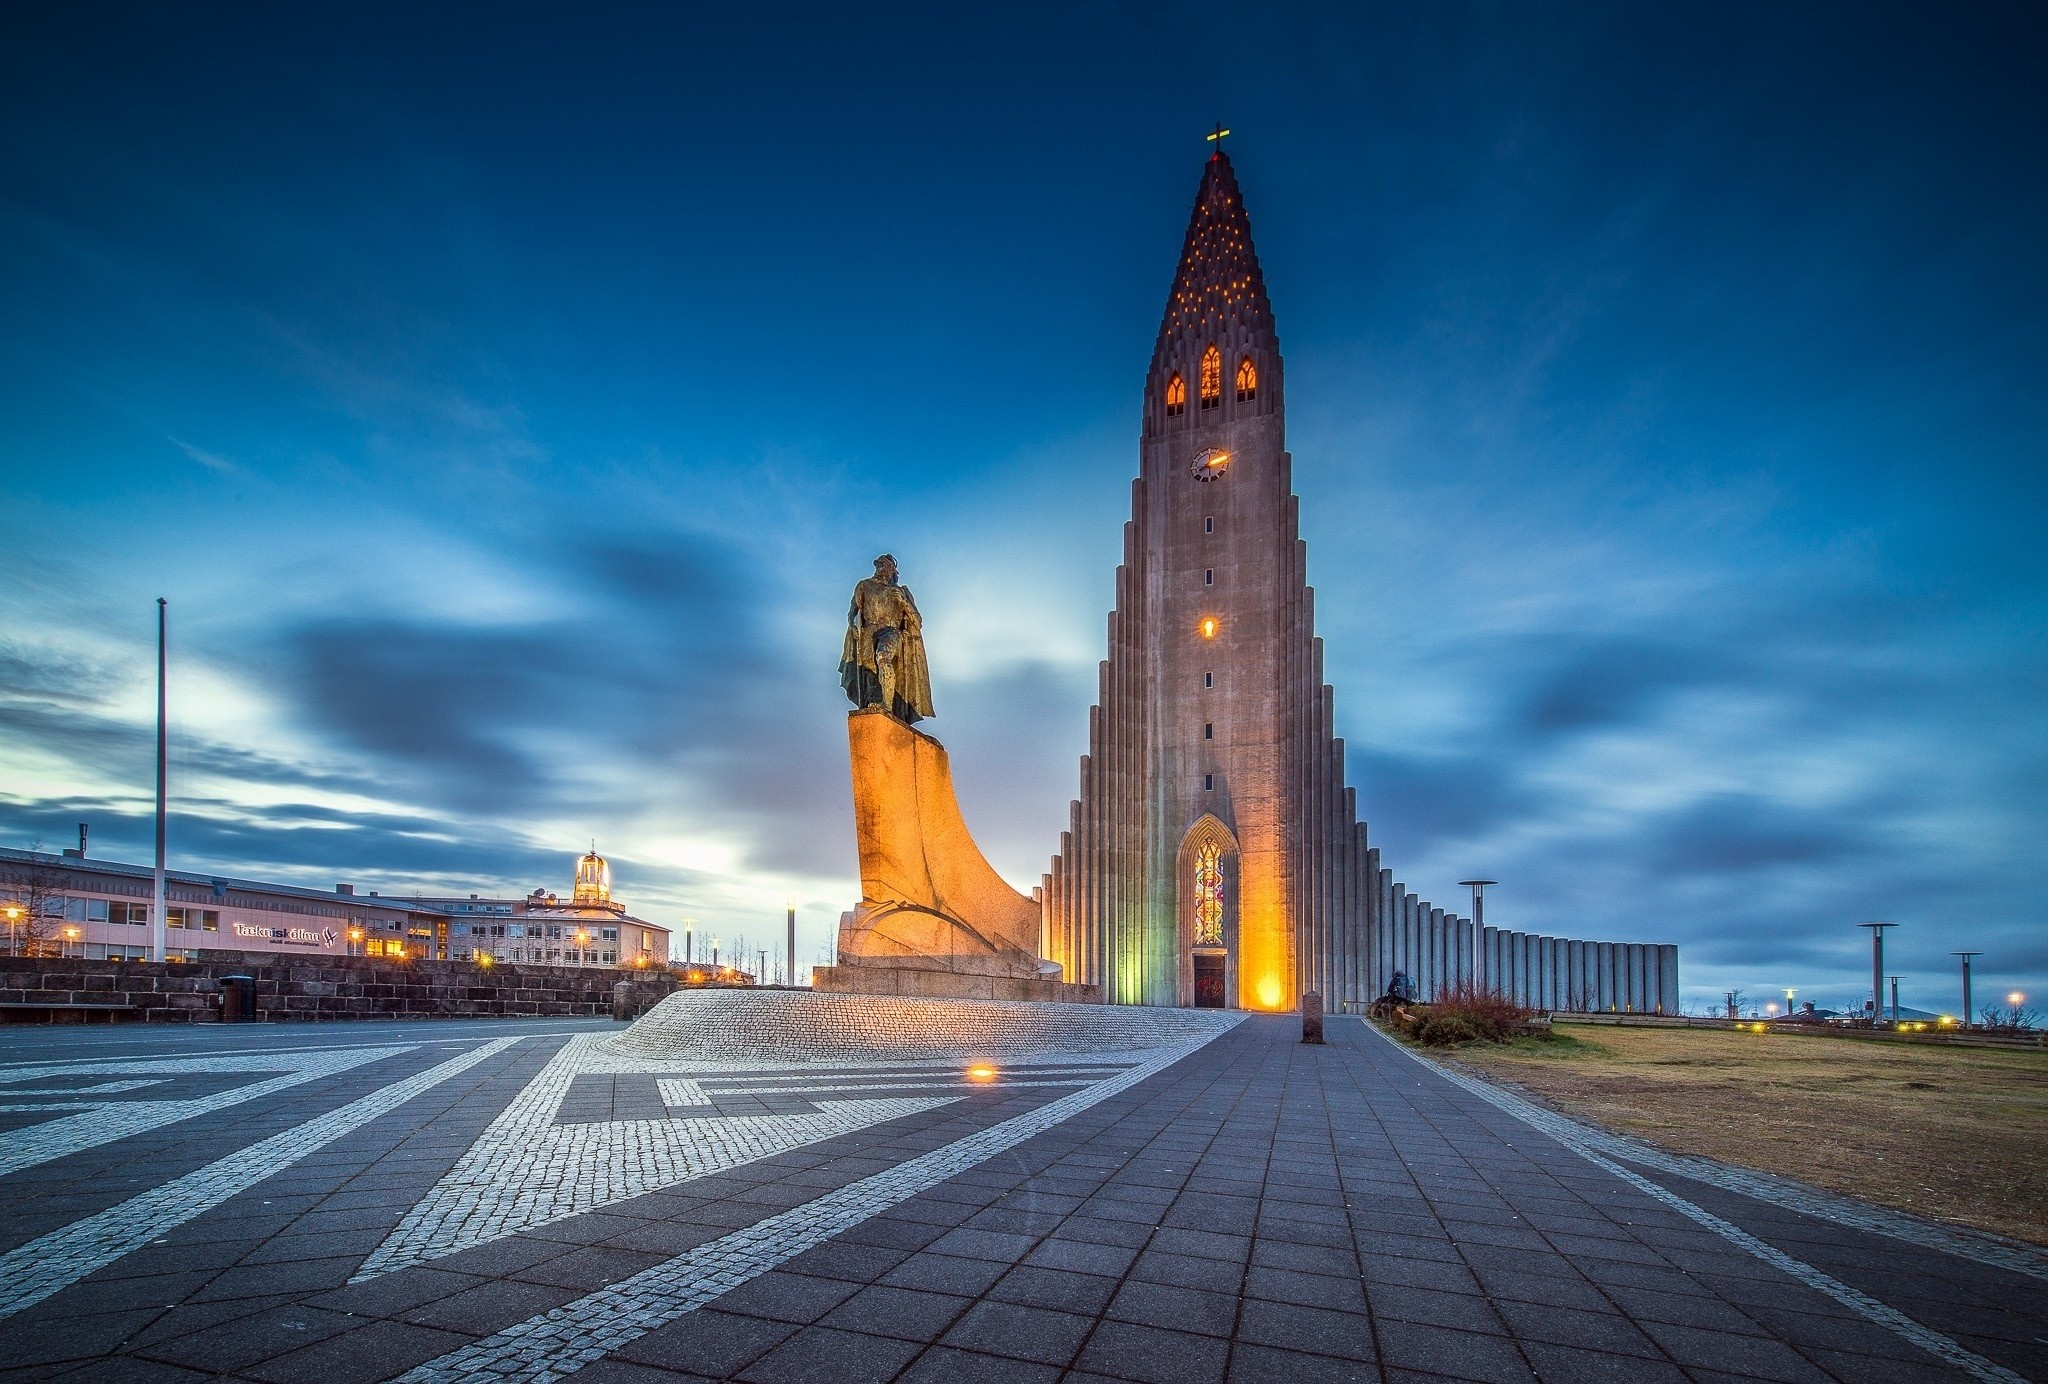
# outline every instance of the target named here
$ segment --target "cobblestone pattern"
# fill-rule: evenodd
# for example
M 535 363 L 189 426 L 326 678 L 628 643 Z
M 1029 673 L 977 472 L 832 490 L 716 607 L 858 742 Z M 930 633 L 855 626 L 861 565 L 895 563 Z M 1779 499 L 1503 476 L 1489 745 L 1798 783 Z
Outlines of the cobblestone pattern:
M 1298 1020 L 1252 1017 L 1173 1064 L 764 1268 L 763 1263 L 839 1223 L 814 1219 L 836 1192 L 892 1173 L 1068 1093 L 999 1087 L 350 1285 L 364 1257 L 545 1066 L 567 1025 L 415 1024 L 377 1037 L 450 1034 L 385 1065 L 374 1063 L 0 1180 L 0 1244 L 51 1232 L 507 1032 L 548 1031 L 420 1095 L 0 1324 L 0 1380 L 375 1384 L 477 1349 L 517 1376 L 582 1365 L 575 1384 L 859 1384 L 1006 1381 L 1255 1384 L 1277 1381 L 1919 1384 L 1972 1378 L 1963 1356 L 1928 1350 L 1816 1285 L 1811 1269 L 2012 1376 L 2048 1380 L 2048 1285 L 2033 1275 L 1906 1242 L 1595 1149 L 1599 1162 L 1340 1017 L 1323 1047 L 1300 1044 Z M 924 1079 L 925 1061 L 716 1064 L 718 1074 L 657 1076 L 663 1107 L 696 1105 L 715 1089 L 783 1091 Z M 34 1063 L 50 1092 L 130 1078 L 139 1064 Z M 152 1029 L 125 1041 L 216 1051 L 244 1040 L 244 1031 Z M 121 1039 L 104 1030 L 36 1030 L 15 1057 Z M 1049 1081 L 1096 1077 L 1139 1054 L 1053 1056 Z M 358 1044 L 368 1031 L 305 1029 L 289 1041 Z M 630 1302 L 634 1277 L 667 1267 L 656 1292 Z M 647 1316 L 700 1302 L 648 1331 Z
M 28 1308 L 167 1231 L 194 1218 L 519 1041 L 518 1037 L 492 1040 L 415 1075 L 393 1083 L 283 1133 L 265 1139 L 115 1206 L 0 1255 L 0 1318 Z M 108 1083 L 119 1087 L 145 1083 Z
M 1227 1021 L 1192 1043 L 1157 1051 L 1112 1077 L 694 1249 L 600 1291 L 554 1309 L 402 1375 L 403 1384 L 445 1384 L 482 1379 L 544 1383 L 571 1374 L 634 1340 L 740 1287 L 798 1255 L 1112 1097 L 1169 1066 L 1227 1027 Z
M 31 958 L 0 958 L 0 1005 L 122 1006 L 122 1017 L 151 1022 L 214 1022 L 220 1017 L 220 977 L 244 974 L 254 979 L 258 1019 L 269 1021 L 462 1017 L 610 1017 L 614 984 L 631 980 L 651 1001 L 675 988 L 669 974 L 609 969 L 499 965 L 486 970 L 469 963 L 332 958 L 319 960 L 260 952 L 221 952 L 191 963 Z
M 757 1096 L 731 1086 L 731 1065 L 699 1061 L 658 1063 L 643 1055 L 621 1055 L 604 1039 L 587 1035 L 568 1042 L 364 1262 L 354 1281 L 416 1264 L 869 1125 L 933 1108 L 959 1097 L 960 1089 L 929 1090 L 935 1071 L 916 1076 L 914 1086 L 899 1080 L 831 1093 L 832 1099 L 777 1111 Z M 797 1075 L 820 1096 L 835 1080 L 794 1064 L 771 1074 Z M 723 1099 L 738 1107 L 729 1115 L 714 1107 L 703 1083 L 724 1075 Z M 663 1079 L 693 1084 L 672 1086 L 679 1107 L 671 1114 L 657 1084 Z M 616 1082 L 631 1077 L 628 1109 L 617 1111 Z
M 1048 1003 L 949 1000 L 863 995 L 733 990 L 678 991 L 610 1042 L 618 1053 L 651 1056 L 690 1054 L 727 1059 L 866 1060 L 929 1056 L 1000 1058 L 1037 1053 L 1098 1053 L 1204 1042 L 1228 1028 L 1237 1017 L 1225 1012 Z
M 81 1111 L 9 1132 L 0 1143 L 0 1176 L 151 1129 L 205 1115 L 388 1056 L 399 1049 L 281 1053 L 271 1056 L 228 1056 L 208 1058 L 154 1059 L 95 1064 L 91 1071 L 251 1073 L 283 1072 L 279 1075 L 242 1083 L 191 1100 L 119 1100 L 112 1093 L 104 1103 L 68 1101 L 57 1107 Z M 77 1066 L 19 1068 L 0 1079 L 11 1085 L 41 1076 L 74 1074 Z M 16 1101 L 16 1109 L 38 1108 Z

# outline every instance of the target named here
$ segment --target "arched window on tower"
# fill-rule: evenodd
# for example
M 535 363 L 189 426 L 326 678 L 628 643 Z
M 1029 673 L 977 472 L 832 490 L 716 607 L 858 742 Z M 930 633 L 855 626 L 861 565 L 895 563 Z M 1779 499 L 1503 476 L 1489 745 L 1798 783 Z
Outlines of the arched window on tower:
M 1184 413 L 1187 398 L 1187 388 L 1182 376 L 1176 371 L 1170 376 L 1165 389 L 1165 407 L 1168 418 L 1178 416 Z
M 1256 367 L 1250 355 L 1241 359 L 1236 375 L 1236 398 L 1239 403 L 1253 402 L 1257 397 L 1258 379 Z
M 1201 408 L 1207 410 L 1219 406 L 1221 394 L 1221 357 L 1217 347 L 1212 343 L 1205 349 L 1200 362 L 1200 386 Z

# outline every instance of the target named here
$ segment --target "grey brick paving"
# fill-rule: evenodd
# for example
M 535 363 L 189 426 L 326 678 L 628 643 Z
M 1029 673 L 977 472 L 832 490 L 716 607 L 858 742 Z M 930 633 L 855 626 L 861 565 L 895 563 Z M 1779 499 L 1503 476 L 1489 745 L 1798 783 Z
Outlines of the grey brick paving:
M 298 1129 L 514 1032 L 526 1040 L 453 1073 L 0 1323 L 0 1380 L 389 1380 L 633 1283 L 700 1252 L 738 1285 L 682 1313 L 657 1290 L 643 1304 L 661 1324 L 590 1358 L 551 1364 L 539 1337 L 515 1376 L 539 1379 L 565 1366 L 588 1384 L 698 1380 L 1174 1380 L 1916 1381 L 1972 1378 L 1813 1283 L 1832 1282 L 1966 1351 L 2000 1377 L 2048 1379 L 2048 1294 L 2035 1251 L 1922 1232 L 1920 1223 L 1686 1162 L 1527 1123 L 1513 1102 L 1435 1074 L 1350 1020 L 1332 1019 L 1328 1047 L 1301 1047 L 1289 1020 L 1255 1018 L 1164 1069 L 1009 1144 L 914 1194 L 865 1209 L 860 1189 L 1109 1078 L 1129 1057 L 1054 1073 L 1054 1084 L 970 1093 L 923 1085 L 930 1064 L 909 1062 L 876 1087 L 932 1092 L 932 1105 L 352 1283 L 361 1266 L 563 1050 L 571 1035 L 604 1025 L 418 1024 L 160 1034 L 23 1034 L 0 1102 L 191 1100 L 317 1067 L 314 1076 L 0 1175 L 0 1246 L 48 1236 Z M 546 1116 L 583 1128 L 667 1118 L 692 1092 L 639 1057 L 603 1075 L 658 1079 L 560 1088 Z M 775 1086 L 775 1065 L 754 1063 L 704 1099 L 833 1089 L 875 1067 L 843 1061 Z M 865 1212 L 812 1242 L 785 1238 L 821 1202 Z M 267 1040 L 316 1058 L 219 1070 Z M 167 1084 L 92 1092 L 81 1088 L 144 1079 Z

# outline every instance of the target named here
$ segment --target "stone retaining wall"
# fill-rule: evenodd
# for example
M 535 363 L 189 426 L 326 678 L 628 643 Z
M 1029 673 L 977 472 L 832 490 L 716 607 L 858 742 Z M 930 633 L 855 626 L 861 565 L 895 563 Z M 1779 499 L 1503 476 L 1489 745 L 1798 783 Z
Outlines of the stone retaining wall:
M 650 1006 L 676 987 L 668 972 L 506 965 L 484 969 L 467 962 L 400 961 L 364 958 L 305 958 L 263 953 L 220 953 L 198 962 L 174 963 L 37 958 L 0 958 L 0 1021 L 92 1021 L 213 1022 L 221 1019 L 222 977 L 244 975 L 253 978 L 257 1019 L 269 1021 L 449 1017 L 612 1016 L 614 985 L 623 979 L 635 983 L 639 1010 Z

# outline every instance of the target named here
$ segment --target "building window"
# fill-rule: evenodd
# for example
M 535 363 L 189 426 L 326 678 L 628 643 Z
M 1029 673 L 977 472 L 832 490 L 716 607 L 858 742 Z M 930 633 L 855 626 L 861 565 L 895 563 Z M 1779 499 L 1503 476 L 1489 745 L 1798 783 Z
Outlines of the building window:
M 1213 723 L 1205 723 L 1204 730 L 1204 740 L 1213 739 Z
M 1179 372 L 1173 372 L 1167 383 L 1165 393 L 1165 402 L 1167 417 L 1175 417 L 1184 413 L 1187 397 L 1187 387 Z
M 1194 864 L 1195 930 L 1195 946 L 1222 946 L 1223 896 L 1223 880 L 1221 870 L 1221 851 L 1219 845 L 1212 841 L 1199 847 Z
M 1257 395 L 1258 382 L 1256 368 L 1250 355 L 1242 358 L 1236 374 L 1236 397 L 1238 402 L 1243 403 L 1254 401 Z
M 1204 779 L 1204 786 L 1205 790 L 1213 790 L 1213 775 L 1209 774 L 1205 774 Z
M 1205 672 L 1204 679 L 1204 684 L 1205 688 L 1213 688 L 1213 672 Z
M 1206 585 L 1213 585 L 1213 569 L 1205 571 L 1204 580 Z
M 1201 358 L 1200 369 L 1200 383 L 1201 409 L 1208 410 L 1217 407 L 1221 396 L 1221 357 L 1217 347 L 1211 343 L 1205 350 Z
M 1214 530 L 1213 527 L 1214 523 L 1213 516 L 1205 516 L 1205 534 L 1212 534 Z
M 603 928 L 600 933 L 602 941 L 614 941 L 618 940 L 618 928 Z

